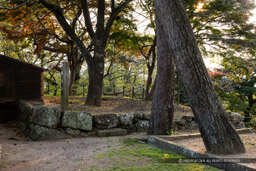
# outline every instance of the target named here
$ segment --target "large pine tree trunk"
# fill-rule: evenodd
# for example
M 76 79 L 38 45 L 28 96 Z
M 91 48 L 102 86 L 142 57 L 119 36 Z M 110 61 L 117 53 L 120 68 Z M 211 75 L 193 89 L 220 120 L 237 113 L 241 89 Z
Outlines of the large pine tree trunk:
M 86 104 L 91 105 L 100 106 L 101 102 L 102 92 L 103 85 L 104 69 L 104 58 L 105 54 L 104 47 L 99 47 L 95 46 L 94 52 L 94 56 L 90 62 L 88 62 L 89 83 Z
M 168 45 L 164 36 L 162 27 L 158 20 L 160 16 L 157 15 L 157 52 L 157 76 L 155 81 L 156 83 L 156 87 L 153 100 L 151 113 L 150 124 L 148 131 L 148 134 L 159 135 L 163 135 L 168 134 L 168 132 L 172 127 L 173 116 L 174 108 L 174 100 L 175 78 L 174 64 Z
M 179 77 L 180 78 L 184 89 L 186 93 L 195 117 L 197 119 L 200 132 L 206 148 L 208 152 L 219 154 L 228 154 L 241 153 L 245 152 L 244 146 L 239 136 L 234 128 L 231 124 L 224 109 L 217 96 L 216 92 L 215 92 L 198 47 L 195 36 L 191 27 L 189 20 L 182 2 L 182 0 L 155 0 L 156 11 L 161 18 L 159 18 L 164 30 L 164 36 L 166 37 L 170 50 L 174 57 Z

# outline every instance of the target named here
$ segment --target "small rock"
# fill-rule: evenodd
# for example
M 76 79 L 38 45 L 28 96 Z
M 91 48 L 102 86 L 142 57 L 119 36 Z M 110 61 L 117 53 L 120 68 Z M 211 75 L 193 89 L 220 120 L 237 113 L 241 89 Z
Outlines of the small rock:
M 239 123 L 242 122 L 242 115 L 238 113 L 234 112 L 229 112 L 227 113 L 232 124 L 234 124 L 234 125 Z
M 136 125 L 136 128 L 137 132 L 146 132 L 148 130 L 149 126 L 149 121 L 147 120 L 142 120 L 138 121 L 135 125 Z
M 235 128 L 238 129 L 245 128 L 245 126 L 244 122 L 240 122 L 240 123 L 234 125 Z
M 65 111 L 63 115 L 62 120 L 61 126 L 70 128 L 83 130 L 88 131 L 92 130 L 92 118 L 91 114 L 83 112 L 71 111 Z
M 103 130 L 99 130 L 97 134 L 99 137 L 114 136 L 120 136 L 127 135 L 127 133 L 128 133 L 126 129 L 116 128 L 118 129 L 111 129 Z
M 134 121 L 137 122 L 138 122 L 138 121 L 143 119 L 143 114 L 141 113 L 135 113 L 133 114 L 134 116 Z
M 44 106 L 36 106 L 36 107 L 32 115 L 30 122 L 39 125 L 44 126 L 50 128 L 57 128 L 57 127 L 60 122 L 60 118 L 61 114 L 60 110 L 57 109 Z
M 96 128 L 101 129 L 115 128 L 116 127 L 119 125 L 119 120 L 117 115 L 115 114 L 105 114 L 101 115 L 94 115 L 93 118 L 93 123 Z
M 126 129 L 116 128 L 118 129 L 114 129 L 110 130 L 110 136 L 123 136 L 128 134 L 127 130 Z
M 31 124 L 30 127 L 31 129 L 29 133 L 29 137 L 30 139 L 35 141 L 48 140 L 56 140 L 66 138 L 70 138 L 70 136 L 63 133 L 62 132 L 55 129 L 53 129 L 37 125 L 33 124 Z
M 119 116 L 119 118 L 121 125 L 128 126 L 132 125 L 133 123 L 134 115 L 132 114 L 126 114 L 128 115 L 123 115 Z

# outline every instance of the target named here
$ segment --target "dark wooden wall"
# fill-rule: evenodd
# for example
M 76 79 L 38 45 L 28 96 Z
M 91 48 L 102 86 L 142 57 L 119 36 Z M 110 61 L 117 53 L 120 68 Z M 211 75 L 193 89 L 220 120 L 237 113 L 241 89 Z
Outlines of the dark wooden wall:
M 43 91 L 44 93 L 43 86 L 44 86 L 43 79 L 43 69 L 39 67 L 19 61 L 19 60 L 14 59 L 1 55 L 0 56 L 0 123 L 8 121 L 14 119 L 16 112 L 16 104 L 17 100 L 43 101 Z
M 3 99 L 10 100 L 27 100 L 42 101 L 43 99 L 43 69 L 23 62 L 7 57 L 0 55 L 0 99 L 5 100 Z

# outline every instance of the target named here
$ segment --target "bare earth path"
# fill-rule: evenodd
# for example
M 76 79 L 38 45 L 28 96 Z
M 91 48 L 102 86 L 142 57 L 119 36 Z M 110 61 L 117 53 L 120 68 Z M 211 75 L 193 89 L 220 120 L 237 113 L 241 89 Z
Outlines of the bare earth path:
M 146 133 L 134 134 L 123 137 L 95 138 L 77 138 L 54 141 L 47 141 L 35 142 L 28 139 L 22 136 L 16 136 L 15 128 L 4 128 L 2 124 L 0 124 L 0 143 L 3 147 L 0 164 L 5 167 L 1 168 L 0 169 L 4 171 L 66 171 L 81 170 L 81 164 L 83 164 L 83 169 L 90 168 L 95 166 L 99 168 L 103 168 L 107 167 L 106 163 L 102 162 L 98 163 L 94 163 L 98 160 L 94 160 L 93 157 L 94 156 L 101 152 L 101 153 L 111 148 L 115 148 L 120 146 L 120 139 L 129 137 L 132 138 L 137 137 L 139 138 L 147 136 L 144 134 Z
M 164 157 L 178 158 L 182 157 L 169 152 L 166 152 L 138 141 L 133 138 L 147 138 L 145 133 L 138 133 L 120 137 L 114 137 L 100 138 L 96 137 L 88 138 L 76 138 L 53 141 L 38 141 L 36 142 L 29 140 L 17 131 L 14 126 L 6 126 L 6 124 L 0 124 L 0 145 L 2 145 L 3 149 L 0 162 L 0 170 L 3 171 L 83 171 L 88 170 L 92 171 L 103 170 L 122 170 L 129 171 L 146 170 L 144 171 L 155 170 L 167 171 L 171 170 L 176 171 L 197 170 L 218 171 L 218 169 L 208 166 L 196 163 L 166 163 L 162 162 Z

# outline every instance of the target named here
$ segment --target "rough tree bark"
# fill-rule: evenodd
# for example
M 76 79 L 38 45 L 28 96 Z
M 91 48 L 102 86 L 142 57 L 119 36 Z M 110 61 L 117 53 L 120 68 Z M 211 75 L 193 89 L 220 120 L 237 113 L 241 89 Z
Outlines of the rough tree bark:
M 173 116 L 174 108 L 174 99 L 175 79 L 174 62 L 167 43 L 163 33 L 162 25 L 159 22 L 160 17 L 157 13 L 156 17 L 157 27 L 156 31 L 157 37 L 156 35 L 157 41 L 157 76 L 155 82 L 156 82 L 155 86 L 156 86 L 153 100 L 151 113 L 150 124 L 149 128 L 147 133 L 152 135 L 164 135 L 168 133 L 172 127 Z
M 155 0 L 156 13 L 160 16 L 159 21 L 163 26 L 164 31 L 164 35 L 166 38 L 171 52 L 174 58 L 175 64 L 184 89 L 186 93 L 195 117 L 198 122 L 199 129 L 206 148 L 208 152 L 219 154 L 232 154 L 245 152 L 244 146 L 239 136 L 234 128 L 231 124 L 224 109 L 215 92 L 210 78 L 208 74 L 200 52 L 191 26 L 185 9 L 181 0 L 169 1 L 171 0 Z
M 94 58 L 88 64 L 89 82 L 89 84 L 87 98 L 86 104 L 91 105 L 97 105 L 99 106 L 101 102 L 102 91 L 103 85 L 104 72 L 104 68 L 105 46 L 104 47 L 100 46 L 99 47 L 95 46 L 96 49 L 94 51 Z

